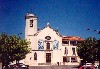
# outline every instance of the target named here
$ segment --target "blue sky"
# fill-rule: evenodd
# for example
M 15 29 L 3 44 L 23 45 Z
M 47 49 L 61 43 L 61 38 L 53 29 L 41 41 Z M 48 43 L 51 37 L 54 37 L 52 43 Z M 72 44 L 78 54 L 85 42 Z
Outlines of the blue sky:
M 50 23 L 50 26 L 55 29 L 58 28 L 61 35 L 72 36 L 78 36 L 84 38 L 86 38 L 90 36 L 93 36 L 97 38 L 100 38 L 100 34 L 96 34 L 98 33 L 93 31 L 94 30 L 100 30 L 100 1 L 98 0 L 0 0 L 0 33 L 3 32 L 5 32 L 11 35 L 15 34 L 16 35 L 20 33 L 20 32 L 24 34 L 21 35 L 19 36 L 24 37 L 25 21 L 25 14 L 26 16 L 27 12 L 30 12 L 32 8 L 33 15 L 34 14 L 36 14 L 38 17 L 38 27 L 41 29 L 45 27 L 47 23 Z M 93 30 L 88 31 L 85 29 L 89 28 Z

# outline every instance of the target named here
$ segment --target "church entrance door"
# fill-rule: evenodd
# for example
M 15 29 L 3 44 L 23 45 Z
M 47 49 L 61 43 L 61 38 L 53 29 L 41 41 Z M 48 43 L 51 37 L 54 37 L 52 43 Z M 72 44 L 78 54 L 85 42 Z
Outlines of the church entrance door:
M 46 53 L 46 63 L 51 63 L 51 53 Z

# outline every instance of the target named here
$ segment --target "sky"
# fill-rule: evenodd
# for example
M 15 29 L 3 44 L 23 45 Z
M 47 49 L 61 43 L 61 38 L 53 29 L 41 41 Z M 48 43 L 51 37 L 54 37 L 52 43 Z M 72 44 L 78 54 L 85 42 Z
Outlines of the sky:
M 92 37 L 97 37 L 95 38 L 100 39 L 100 34 L 94 31 L 93 30 L 100 30 L 100 0 L 0 0 L 0 33 L 5 32 L 10 35 L 18 35 L 19 33 L 23 33 L 19 35 L 23 38 L 24 38 L 25 28 L 25 15 L 30 12 L 31 12 L 32 9 L 32 13 L 37 15 L 38 17 L 38 26 L 40 29 L 44 28 L 47 24 L 48 22 L 53 29 L 57 29 L 58 28 L 59 33 L 64 36 L 78 36 L 82 38 L 86 38 L 91 36 Z M 91 29 L 91 30 L 87 30 L 88 28 Z

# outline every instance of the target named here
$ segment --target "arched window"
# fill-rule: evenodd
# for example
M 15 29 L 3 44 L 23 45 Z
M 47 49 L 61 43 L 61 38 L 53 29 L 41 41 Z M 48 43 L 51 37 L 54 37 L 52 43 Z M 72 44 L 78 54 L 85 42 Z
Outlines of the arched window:
M 37 60 L 37 53 L 35 51 L 34 56 L 34 60 Z

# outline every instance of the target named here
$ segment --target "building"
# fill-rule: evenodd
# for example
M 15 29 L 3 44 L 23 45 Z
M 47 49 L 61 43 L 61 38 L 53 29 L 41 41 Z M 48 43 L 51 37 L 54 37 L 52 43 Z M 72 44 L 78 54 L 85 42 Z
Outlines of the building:
M 54 30 L 54 29 L 50 27 L 49 23 L 42 29 L 41 30 L 37 29 L 37 16 L 31 13 L 27 13 L 27 15 L 25 17 L 26 21 L 25 34 L 25 39 L 26 39 L 31 42 L 30 47 L 32 48 L 32 52 L 26 56 L 25 60 L 24 61 L 25 64 L 32 66 L 37 66 L 41 65 L 39 66 L 54 65 L 79 65 L 80 61 L 80 59 L 77 54 L 76 49 L 77 48 L 76 44 L 84 39 L 81 39 L 83 38 L 72 36 L 61 36 L 63 35 L 59 34 L 58 29 Z

